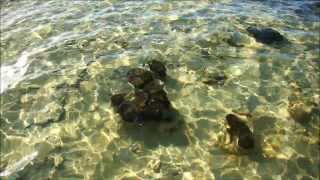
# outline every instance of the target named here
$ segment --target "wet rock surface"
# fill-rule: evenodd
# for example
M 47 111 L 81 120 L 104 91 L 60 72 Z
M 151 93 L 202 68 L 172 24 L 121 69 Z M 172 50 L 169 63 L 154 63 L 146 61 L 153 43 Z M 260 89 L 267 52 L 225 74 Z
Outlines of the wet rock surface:
M 266 44 L 270 45 L 270 44 L 283 42 L 287 39 L 277 31 L 271 28 L 264 28 L 248 27 L 247 30 L 256 40 L 257 41 Z
M 232 140 L 237 139 L 238 139 L 238 145 L 242 148 L 246 149 L 250 149 L 254 148 L 254 141 L 253 134 L 249 128 L 240 118 L 233 114 L 229 114 L 226 116 L 226 120 L 229 127 L 227 131 L 231 137 Z
M 162 62 L 153 60 L 147 64 L 149 64 L 150 71 L 146 69 L 138 68 L 134 68 L 130 70 L 127 74 L 127 78 L 129 83 L 135 87 L 134 92 L 128 93 L 124 93 L 116 94 L 112 95 L 111 100 L 111 104 L 120 115 L 123 120 L 129 122 L 143 123 L 149 121 L 170 121 L 173 117 L 176 112 L 173 108 L 167 96 L 167 92 L 162 88 L 164 88 L 163 81 L 166 77 L 166 70 L 165 66 Z

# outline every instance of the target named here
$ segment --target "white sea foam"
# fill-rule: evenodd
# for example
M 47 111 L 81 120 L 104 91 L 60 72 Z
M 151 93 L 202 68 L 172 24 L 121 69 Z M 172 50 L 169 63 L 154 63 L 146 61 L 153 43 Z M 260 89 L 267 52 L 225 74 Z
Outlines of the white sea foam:
M 25 156 L 21 159 L 15 163 L 11 165 L 8 166 L 4 171 L 0 172 L 0 177 L 6 177 L 11 175 L 12 174 L 22 170 L 38 156 L 38 151 L 36 151 L 32 153 L 26 156 Z
M 18 59 L 16 63 L 12 65 L 5 65 L 1 66 L 1 70 L 0 93 L 2 93 L 6 90 L 14 86 L 23 79 L 23 75 L 25 74 L 27 70 L 29 65 L 28 60 L 28 58 L 30 54 L 26 52 L 24 52 Z
M 73 35 L 67 32 L 63 33 L 58 36 L 52 37 L 41 46 L 39 48 L 27 51 L 24 51 L 17 60 L 15 64 L 7 65 L 1 65 L 0 70 L 1 68 L 0 75 L 0 94 L 1 94 L 8 89 L 13 88 L 20 82 L 25 79 L 25 74 L 31 62 L 27 59 L 31 56 L 38 53 L 57 45 L 61 44 L 65 40 L 71 39 L 72 38 L 77 36 L 71 36 Z
M 24 75 L 25 75 L 29 66 L 32 61 L 29 60 L 29 57 L 35 54 L 42 52 L 55 46 L 58 46 L 64 43 L 64 41 L 78 38 L 79 35 L 72 34 L 71 32 L 65 32 L 55 36 L 51 37 L 45 41 L 44 41 L 42 45 L 34 49 L 24 51 L 17 60 L 15 64 L 7 65 L 1 65 L 0 70 L 1 68 L 0 75 L 0 94 L 1 94 L 8 89 L 14 88 L 17 84 L 26 78 Z
M 36 54 L 45 50 L 45 48 L 39 48 L 29 51 L 24 51 L 17 60 L 15 64 L 7 65 L 1 65 L 0 70 L 0 94 L 1 94 L 8 89 L 13 88 L 20 82 L 25 78 L 25 73 L 26 73 L 31 62 L 29 59 L 30 56 Z

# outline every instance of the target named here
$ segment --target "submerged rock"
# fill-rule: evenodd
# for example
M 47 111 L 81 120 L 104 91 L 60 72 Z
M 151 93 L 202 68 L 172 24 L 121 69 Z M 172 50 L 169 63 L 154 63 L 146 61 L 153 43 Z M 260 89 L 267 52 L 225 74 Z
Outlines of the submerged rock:
M 127 78 L 129 83 L 131 84 L 136 88 L 143 88 L 144 86 L 145 85 L 153 80 L 153 75 L 150 71 L 140 68 L 133 68 L 135 69 L 131 69 L 127 74 Z
M 124 93 L 120 93 L 122 94 L 116 94 L 111 97 L 111 105 L 115 107 L 119 106 L 125 99 L 126 94 Z
M 164 86 L 162 82 L 160 80 L 156 79 L 152 81 L 147 84 L 143 87 L 143 91 L 147 92 L 148 93 L 155 93 L 162 90 Z
M 155 74 L 156 78 L 160 79 L 161 80 L 165 80 L 166 76 L 166 70 L 165 66 L 162 62 L 155 60 L 153 60 L 148 63 L 148 64 L 151 71 Z
M 121 103 L 118 108 L 118 111 L 122 119 L 128 122 L 139 122 L 140 119 L 138 110 L 137 109 L 134 103 L 133 103 L 129 101 L 125 101 Z
M 250 129 L 240 118 L 233 114 L 229 114 L 226 116 L 226 120 L 229 127 L 227 131 L 231 137 L 231 139 L 233 139 L 237 138 L 238 140 L 238 145 L 242 148 L 246 149 L 250 149 L 254 148 L 254 141 L 253 134 Z
M 124 49 L 128 48 L 129 44 L 129 42 L 124 39 L 118 38 L 120 39 L 116 39 L 114 42 L 114 43 Z
M 111 100 L 111 104 L 120 115 L 122 119 L 126 121 L 131 122 L 139 121 L 139 118 L 137 108 L 138 108 L 135 103 L 135 101 L 131 101 L 126 97 L 129 95 L 122 93 L 118 94 L 112 95 Z
M 201 52 L 201 57 L 208 59 L 210 58 L 211 54 L 209 49 L 201 49 L 200 54 Z
M 130 95 L 116 94 L 111 97 L 111 104 L 120 115 L 122 119 L 128 122 L 138 122 L 142 123 L 147 121 L 154 120 L 158 121 L 165 120 L 165 121 L 170 120 L 171 116 L 175 111 L 173 109 L 165 91 L 163 90 L 151 94 L 143 91 L 136 91 L 132 96 L 134 97 L 130 100 L 124 96 L 130 97 Z
M 203 80 L 203 84 L 204 83 L 208 85 L 216 85 L 223 86 L 226 80 L 227 80 L 227 76 L 223 73 L 215 73 L 213 74 L 209 74 L 206 78 L 205 76 L 205 80 Z
M 157 93 L 151 95 L 149 100 L 148 100 L 146 108 L 142 111 L 143 117 L 146 119 L 151 119 L 159 121 L 163 120 L 168 121 L 166 120 L 170 120 L 171 116 L 174 112 L 174 110 L 171 105 L 168 98 L 167 97 L 166 93 L 163 91 L 161 91 Z
M 146 107 L 145 106 L 147 105 L 147 102 L 149 98 L 149 94 L 141 90 L 137 90 L 134 95 L 133 103 L 137 106 L 138 109 L 142 109 Z
M 129 70 L 127 75 L 129 83 L 135 87 L 135 92 L 127 94 L 124 93 L 112 95 L 111 100 L 111 104 L 120 115 L 124 121 L 133 122 L 137 122 L 141 123 L 153 120 L 158 121 L 170 121 L 175 113 L 176 112 L 172 106 L 167 96 L 162 80 L 164 80 L 166 76 L 166 70 L 164 65 L 160 62 L 154 60 L 149 63 L 149 66 L 152 72 L 141 68 L 136 68 Z
M 301 123 L 302 124 L 308 123 L 312 118 L 312 107 L 307 106 L 306 104 L 300 101 L 294 101 L 289 103 L 288 111 L 291 117 L 292 118 L 297 122 Z
M 286 40 L 286 38 L 277 31 L 273 29 L 269 28 L 259 28 L 261 29 L 254 27 L 248 27 L 247 30 L 256 40 L 257 41 L 266 44 L 270 44 L 282 42 Z

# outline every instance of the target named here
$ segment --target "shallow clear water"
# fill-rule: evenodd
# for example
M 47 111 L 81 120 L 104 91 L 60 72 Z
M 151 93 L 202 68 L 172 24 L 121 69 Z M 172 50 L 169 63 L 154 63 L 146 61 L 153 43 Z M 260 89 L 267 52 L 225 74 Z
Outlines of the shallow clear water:
M 0 174 L 13 179 L 200 179 L 319 179 L 320 156 L 319 151 L 319 74 L 320 8 L 316 1 L 248 1 L 234 0 L 212 1 L 112 1 L 84 0 L 70 1 L 24 0 L 1 3 L 1 81 Z M 149 59 L 158 59 L 166 63 L 169 78 L 165 83 L 165 88 L 172 103 L 181 115 L 181 122 L 173 131 L 168 129 L 169 124 L 152 124 L 141 126 L 123 123 L 110 105 L 110 96 L 115 93 L 131 91 L 132 87 L 126 82 L 126 73 L 130 68 L 143 66 Z M 237 152 L 228 141 L 224 116 L 232 111 L 239 113 L 250 113 L 250 117 L 245 120 L 254 133 L 258 147 L 250 152 Z M 268 27 L 276 29 L 290 41 L 279 46 L 269 46 L 258 42 L 245 31 L 248 26 Z M 211 86 L 203 83 L 209 73 L 224 72 L 228 78 L 223 86 Z M 310 116 L 302 123 L 294 120 L 295 112 L 311 110 Z M 236 40 L 242 47 L 231 46 L 227 41 L 237 32 L 243 38 Z

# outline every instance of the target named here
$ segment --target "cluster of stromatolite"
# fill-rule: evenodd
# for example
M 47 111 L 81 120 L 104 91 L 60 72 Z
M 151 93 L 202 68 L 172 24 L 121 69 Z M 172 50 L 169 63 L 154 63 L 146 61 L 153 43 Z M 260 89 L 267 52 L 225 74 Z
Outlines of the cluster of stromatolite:
M 111 104 L 119 114 L 124 121 L 131 122 L 143 123 L 149 121 L 171 121 L 175 111 L 172 106 L 170 102 L 164 89 L 164 83 L 166 76 L 166 69 L 164 64 L 159 61 L 153 60 L 148 63 L 149 69 L 139 68 L 134 68 L 129 70 L 127 74 L 127 79 L 130 84 L 134 86 L 134 92 L 130 93 L 124 93 L 116 94 L 112 95 L 111 100 Z
M 271 44 L 276 43 L 283 42 L 287 41 L 287 39 L 277 31 L 271 28 L 264 28 L 248 27 L 247 30 L 256 40 L 257 41 L 266 44 Z
M 238 141 L 238 146 L 244 149 L 250 149 L 254 148 L 254 141 L 253 134 L 249 128 L 246 124 L 246 123 L 241 120 L 240 119 L 239 117 L 233 114 L 229 114 L 226 116 L 226 120 L 229 127 L 228 129 L 228 133 L 230 134 L 232 140 L 237 139 Z

